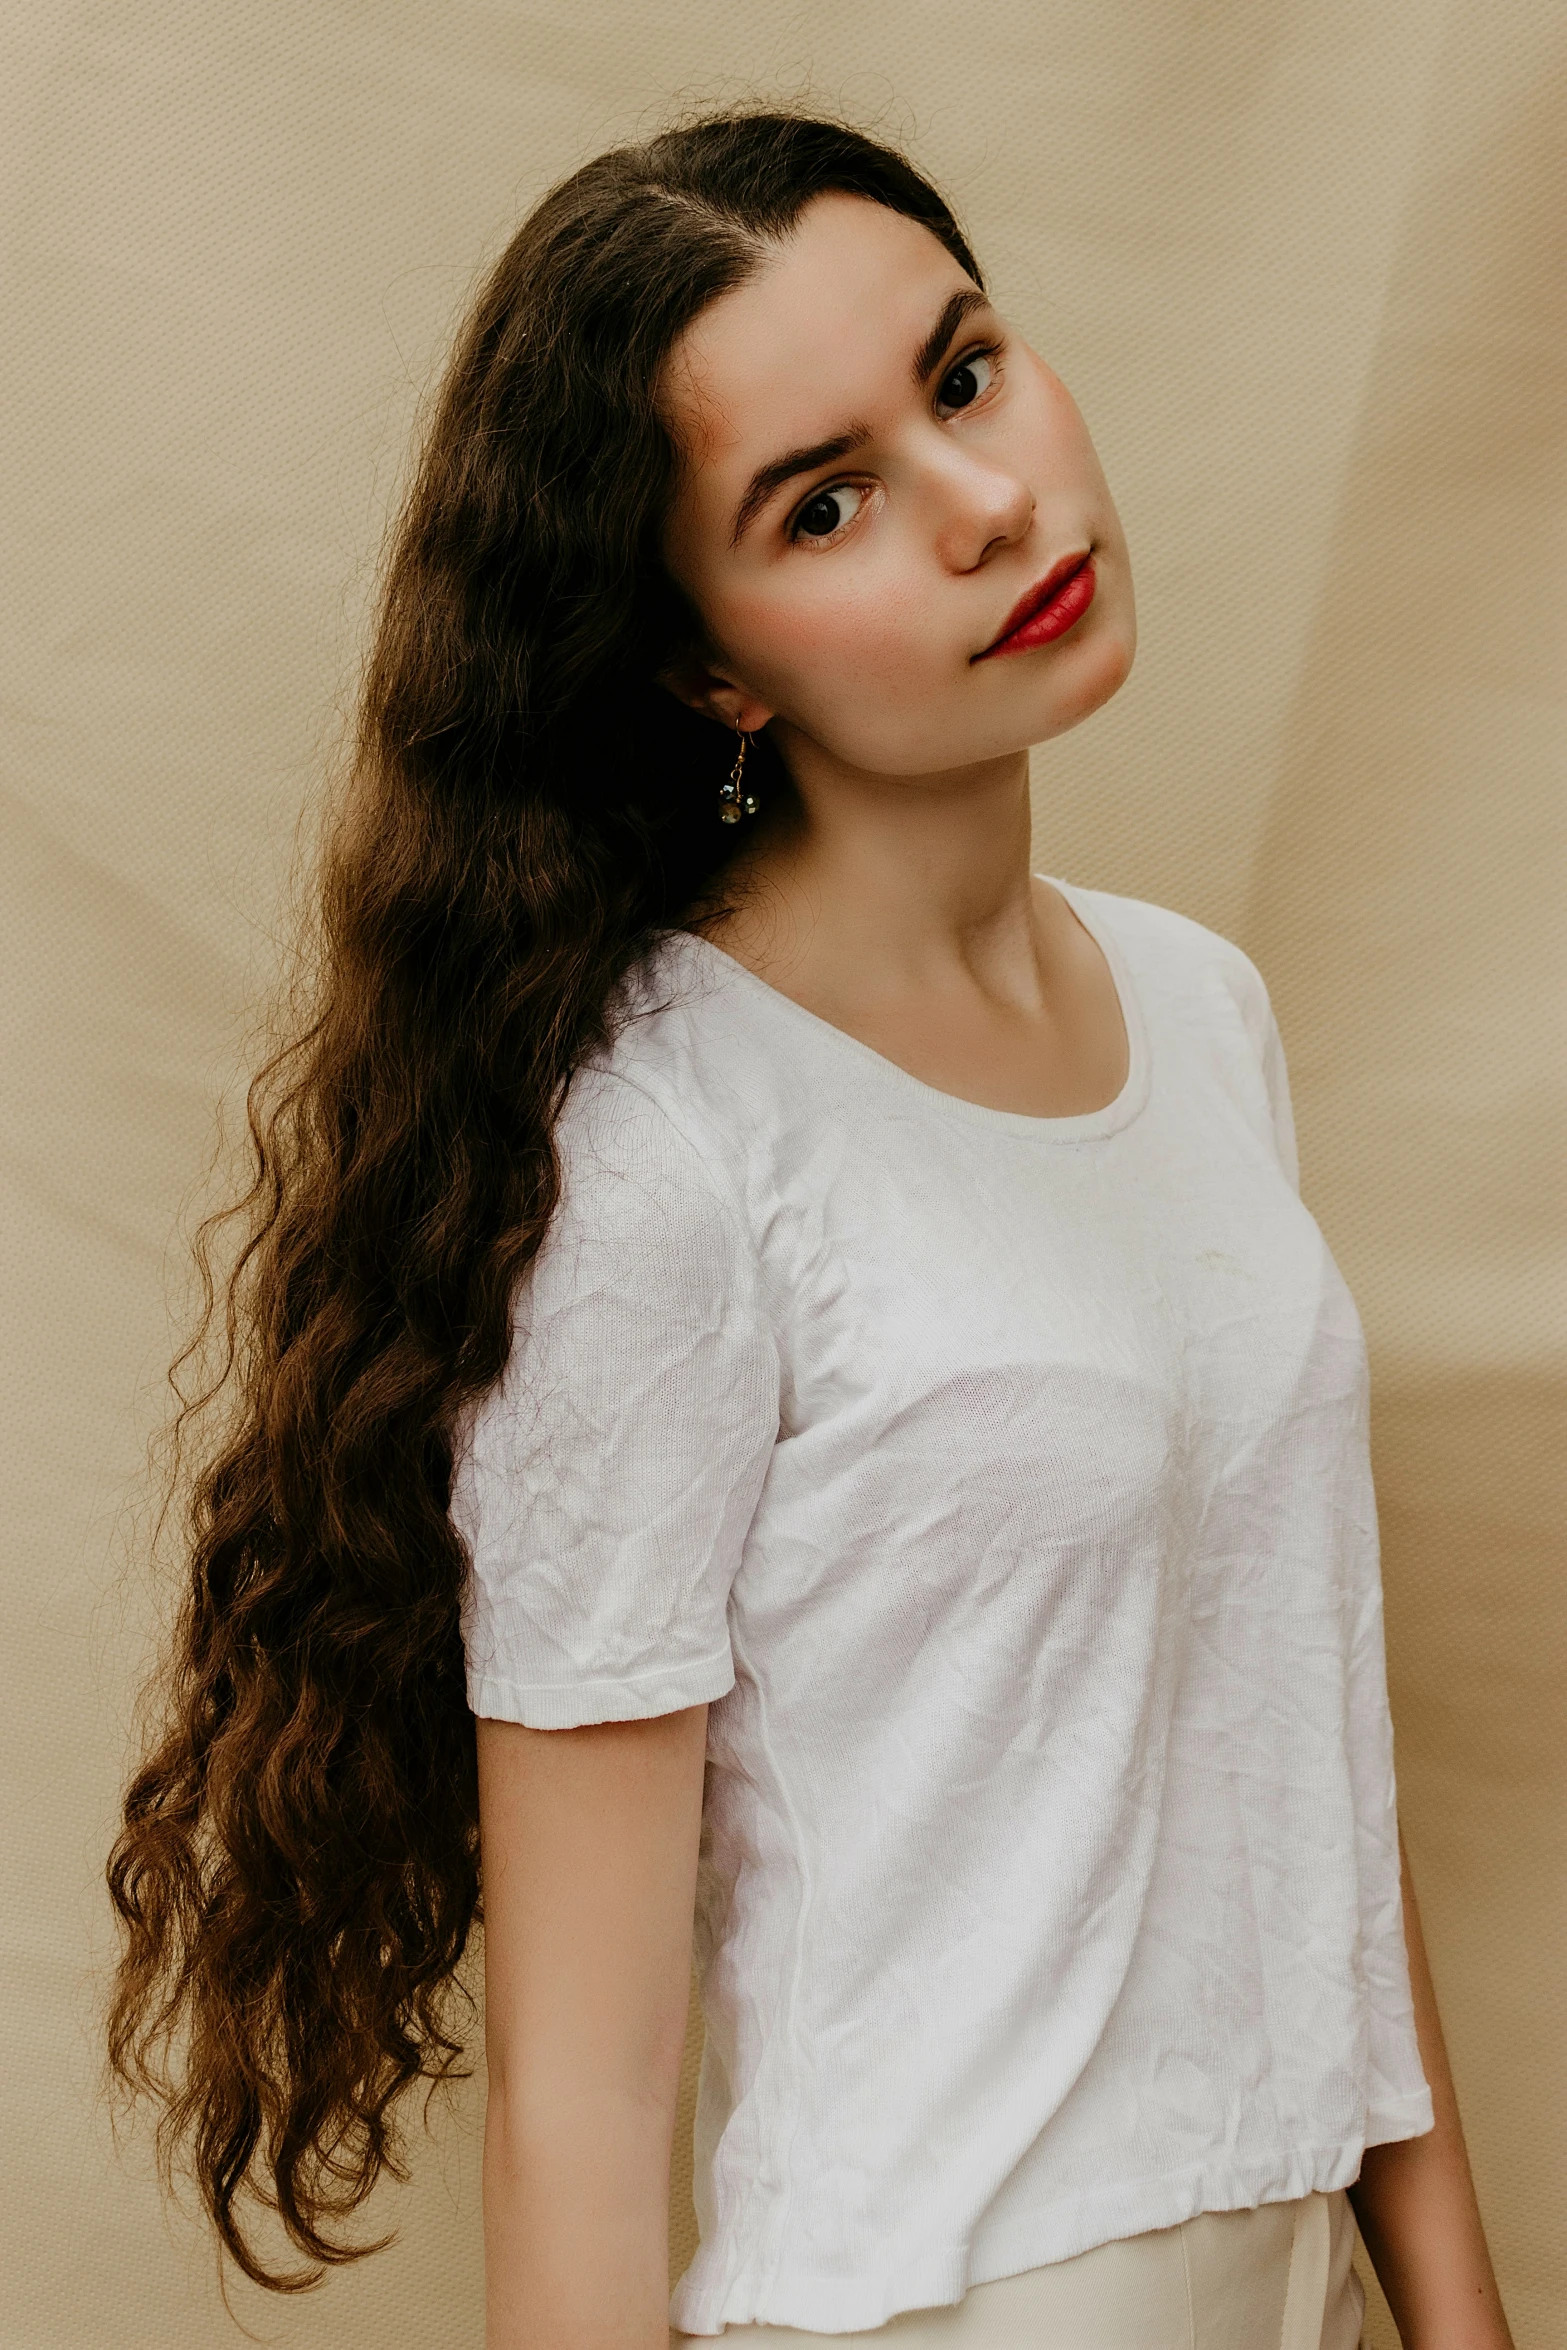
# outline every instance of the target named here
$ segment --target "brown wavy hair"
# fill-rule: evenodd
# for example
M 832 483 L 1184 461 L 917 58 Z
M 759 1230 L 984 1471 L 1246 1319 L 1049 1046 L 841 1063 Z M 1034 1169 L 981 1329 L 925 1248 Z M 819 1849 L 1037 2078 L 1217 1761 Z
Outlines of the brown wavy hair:
M 702 632 L 662 567 L 659 538 L 681 455 L 657 403 L 660 373 L 675 341 L 706 305 L 744 279 L 819 193 L 852 192 L 924 223 L 977 281 L 980 272 L 945 203 L 901 155 L 844 126 L 798 114 L 714 116 L 601 156 L 544 197 L 495 266 L 454 351 L 393 543 L 360 705 L 351 785 L 322 862 L 312 1009 L 251 1090 L 252 1183 L 219 1226 L 238 1238 L 191 1355 L 217 1330 L 217 1365 L 176 1426 L 203 1434 L 187 1492 L 180 1622 L 155 1693 L 158 1727 L 128 1789 L 107 1876 L 123 1939 L 107 2033 L 113 2075 L 158 2102 L 164 2167 L 192 2174 L 221 2242 L 247 2276 L 289 2292 L 375 2247 L 342 2235 L 384 2170 L 403 2177 L 402 2093 L 461 2068 L 459 1963 L 480 1909 L 475 1749 L 458 1620 L 467 1558 L 448 1511 L 458 1416 L 504 1369 L 515 1292 L 544 1238 L 558 1193 L 553 1127 L 575 1067 L 612 1033 L 623 980 L 653 942 L 714 891 L 736 836 L 716 820 L 730 740 L 658 685 L 659 671 Z M 305 2264 L 268 2264 L 255 2230 L 270 2211 Z

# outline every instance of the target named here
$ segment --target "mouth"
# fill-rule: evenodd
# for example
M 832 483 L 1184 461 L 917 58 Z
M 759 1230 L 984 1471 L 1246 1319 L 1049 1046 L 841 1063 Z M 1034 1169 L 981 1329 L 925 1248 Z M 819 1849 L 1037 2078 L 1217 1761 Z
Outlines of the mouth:
M 971 664 L 1002 653 L 1029 650 L 1057 639 L 1076 624 L 1092 603 L 1096 588 L 1091 548 L 1062 557 L 1015 605 L 995 639 L 971 659 Z

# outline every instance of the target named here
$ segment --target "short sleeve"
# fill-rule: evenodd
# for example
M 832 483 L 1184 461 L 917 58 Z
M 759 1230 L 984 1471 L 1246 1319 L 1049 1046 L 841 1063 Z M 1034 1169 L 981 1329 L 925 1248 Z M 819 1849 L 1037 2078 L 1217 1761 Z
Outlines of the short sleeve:
M 1297 1139 L 1284 1051 L 1279 1030 L 1264 981 L 1251 960 L 1230 942 L 1225 941 L 1238 989 L 1241 1013 L 1264 1080 L 1272 1131 L 1280 1163 L 1292 1187 L 1298 1192 L 1300 1185 Z
M 1300 1182 L 1297 1138 L 1283 1045 L 1275 1016 L 1263 990 L 1264 1028 L 1261 1047 L 1264 1073 L 1280 1160 L 1293 1187 L 1298 1191 Z
M 563 1181 L 561 1202 L 519 1298 L 512 1351 L 503 1379 L 478 1403 L 459 1451 L 452 1514 L 472 1562 L 463 1620 L 469 1702 L 476 1713 L 547 1729 L 658 1715 L 722 1696 L 735 1678 L 727 1631 L 727 1599 L 778 1431 L 779 1369 L 752 1244 L 721 1178 L 657 1103 L 623 1077 L 591 1069 L 578 1073 L 557 1131 Z

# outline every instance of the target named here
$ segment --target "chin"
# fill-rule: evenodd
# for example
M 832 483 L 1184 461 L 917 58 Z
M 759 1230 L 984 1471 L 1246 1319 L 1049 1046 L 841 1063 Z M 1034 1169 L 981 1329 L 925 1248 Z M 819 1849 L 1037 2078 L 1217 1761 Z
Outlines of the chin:
M 1136 649 L 1136 626 L 1129 626 L 1109 633 L 1102 652 L 1103 699 L 1108 699 L 1125 681 L 1133 666 Z
M 1111 699 L 1131 672 L 1136 650 L 1136 628 L 1118 626 L 1086 639 L 1077 649 L 1070 673 L 1051 680 L 1053 688 L 1040 731 L 1031 738 L 1035 742 L 1045 741 L 1083 722 Z

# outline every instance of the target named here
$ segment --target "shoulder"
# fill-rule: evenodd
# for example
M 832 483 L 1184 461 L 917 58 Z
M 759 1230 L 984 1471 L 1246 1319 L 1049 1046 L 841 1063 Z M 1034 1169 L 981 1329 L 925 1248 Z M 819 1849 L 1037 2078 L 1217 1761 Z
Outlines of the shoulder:
M 1134 976 L 1138 1001 L 1161 1021 L 1174 1019 L 1189 1049 L 1196 1049 L 1245 1103 L 1259 1130 L 1268 1134 L 1289 1183 L 1299 1189 L 1299 1159 L 1284 1051 L 1266 986 L 1254 963 L 1233 941 L 1175 910 L 1109 892 L 1065 886 L 1068 900 L 1112 943 Z
M 1073 904 L 1110 937 L 1132 966 L 1157 978 L 1164 987 L 1210 994 L 1215 987 L 1222 990 L 1259 1043 L 1272 1020 L 1267 985 L 1252 960 L 1234 941 L 1175 909 L 1113 892 L 1056 882 Z
M 587 1062 L 572 1083 L 583 1107 L 633 1124 L 662 1122 L 704 1161 L 734 1171 L 736 1149 L 747 1123 L 744 1077 L 763 1051 L 764 1005 L 769 996 L 733 959 L 688 933 L 673 932 L 661 939 L 629 974 L 616 1007 L 611 1042 Z
M 676 943 L 659 946 L 631 976 L 617 1005 L 610 1040 L 575 1070 L 555 1126 L 555 1140 L 562 1181 L 560 1221 L 607 1229 L 735 1221 L 742 1184 L 732 1125 L 714 1112 L 716 1019 L 710 1002 L 717 976 Z

